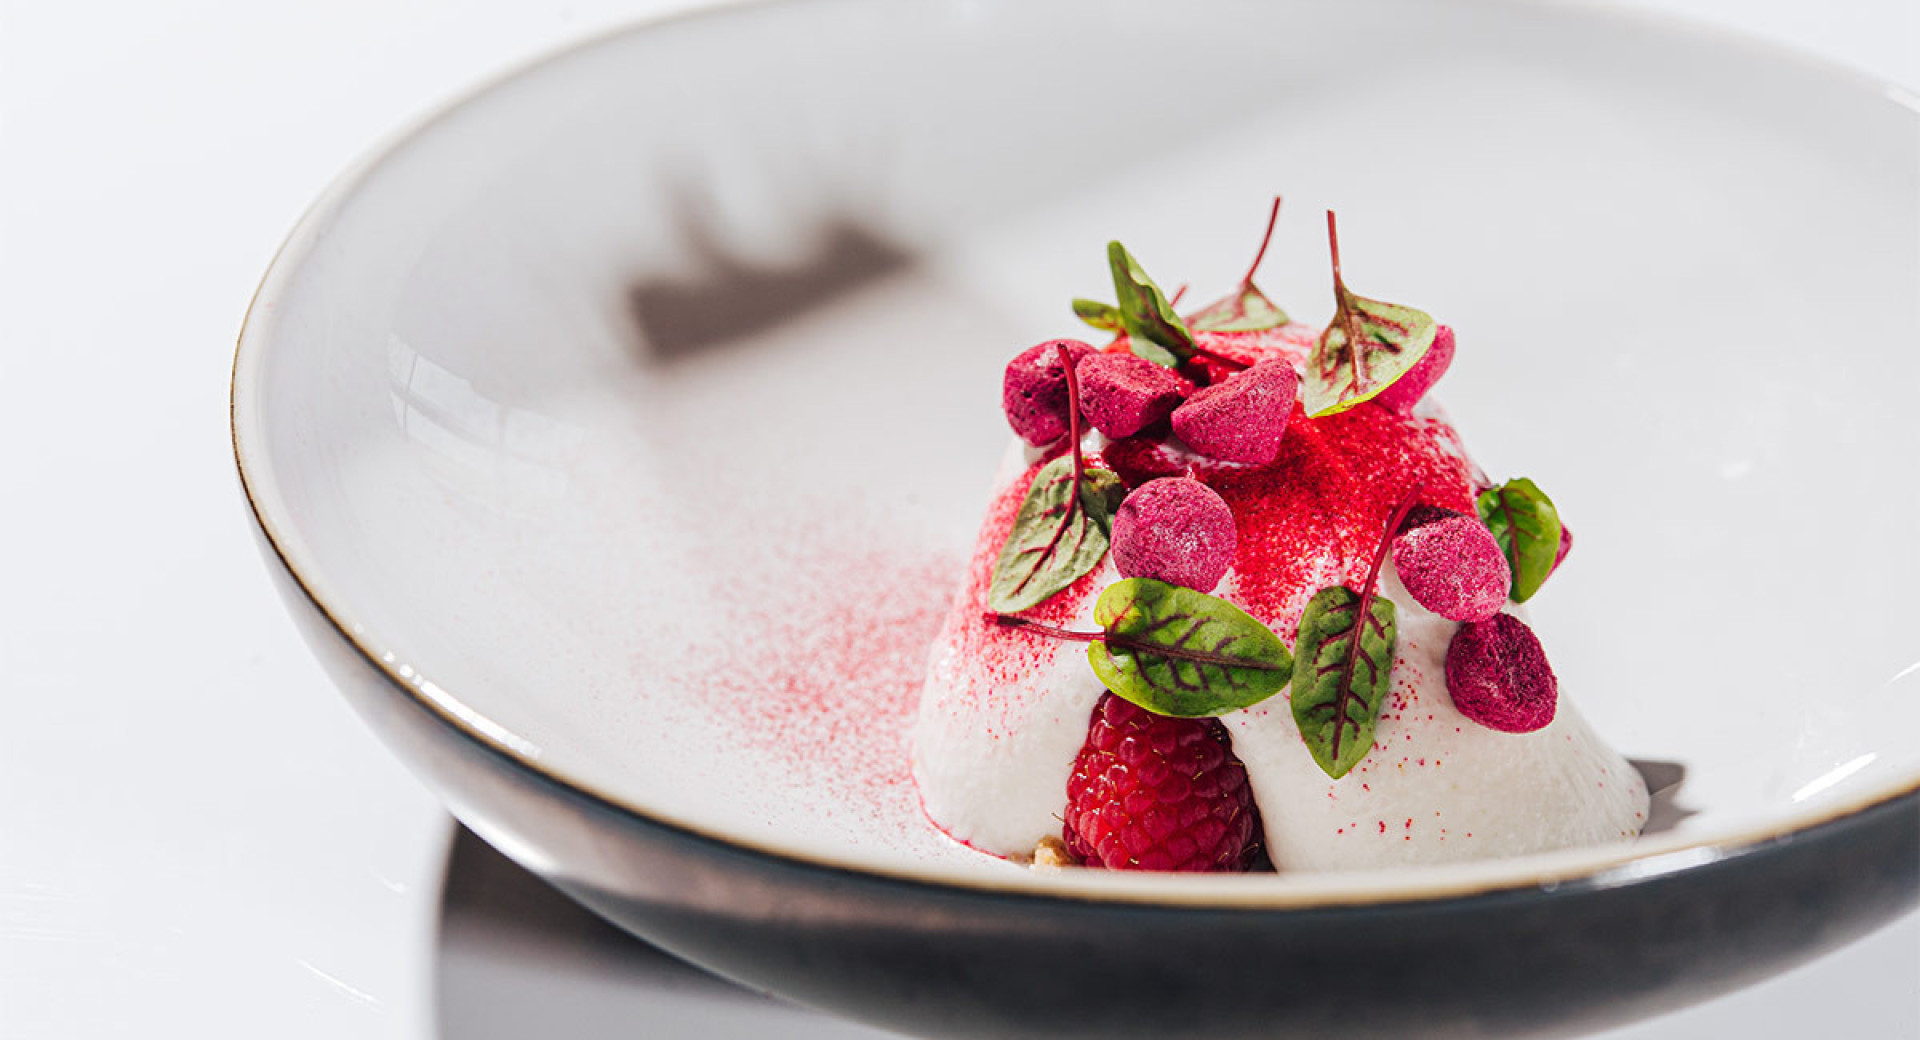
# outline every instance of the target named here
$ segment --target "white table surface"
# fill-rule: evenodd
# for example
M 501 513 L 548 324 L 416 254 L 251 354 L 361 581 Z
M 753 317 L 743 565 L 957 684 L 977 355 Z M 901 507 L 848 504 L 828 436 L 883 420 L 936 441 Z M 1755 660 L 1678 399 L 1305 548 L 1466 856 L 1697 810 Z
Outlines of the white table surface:
M 376 141 L 486 76 L 611 24 L 704 4 L 682 0 L 340 0 L 270 3 L 241 0 L 0 0 L 0 490 L 0 1015 L 0 1037 L 654 1037 L 707 1036 L 857 1037 L 877 1034 L 754 996 L 681 965 L 596 922 L 464 832 L 357 721 L 311 659 L 279 605 L 254 546 L 228 451 L 225 392 L 234 337 L 253 287 L 287 229 L 336 172 Z M 1701 1006 L 1604 1035 L 1611 1040 L 1716 1037 L 1920 1037 L 1920 916 L 1909 915 L 1866 940 L 1764 984 Z M 1618 0 L 1742 28 L 1911 87 L 1920 87 L 1920 4 L 1910 0 Z

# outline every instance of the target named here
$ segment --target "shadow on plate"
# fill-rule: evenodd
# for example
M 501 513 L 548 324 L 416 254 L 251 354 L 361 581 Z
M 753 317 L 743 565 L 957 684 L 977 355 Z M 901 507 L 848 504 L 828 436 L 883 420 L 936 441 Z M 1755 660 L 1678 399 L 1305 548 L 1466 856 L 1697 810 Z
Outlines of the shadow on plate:
M 1697 815 L 1698 811 L 1680 804 L 1688 768 L 1682 763 L 1666 761 L 1636 759 L 1629 762 L 1642 776 L 1649 792 L 1650 800 L 1647 822 L 1643 830 L 1643 836 L 1657 834 L 1671 830 L 1687 818 Z
M 798 1040 L 883 1040 L 890 1035 L 786 1004 L 694 968 L 599 919 L 517 865 L 462 826 L 455 828 L 446 866 L 434 983 L 440 1040 L 517 1040 L 532 1036 L 568 1037 L 577 1040 L 699 1037 L 712 1039 L 777 1037 Z
M 813 244 L 803 256 L 771 260 L 738 254 L 714 232 L 714 216 L 689 198 L 676 207 L 674 220 L 681 240 L 686 244 L 685 274 L 640 280 L 627 287 L 627 310 L 637 329 L 644 360 L 667 365 L 780 326 L 855 292 L 868 284 L 905 270 L 912 262 L 911 254 L 849 220 L 828 218 L 810 236 Z

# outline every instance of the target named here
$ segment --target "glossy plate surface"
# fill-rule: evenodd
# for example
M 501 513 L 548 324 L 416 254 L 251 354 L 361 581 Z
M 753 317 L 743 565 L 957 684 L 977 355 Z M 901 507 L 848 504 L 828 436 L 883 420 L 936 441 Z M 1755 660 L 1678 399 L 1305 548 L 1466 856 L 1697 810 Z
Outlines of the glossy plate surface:
M 241 340 L 233 394 L 237 456 L 264 533 L 339 643 L 539 791 L 571 790 L 606 808 L 596 827 L 655 825 L 781 861 L 999 893 L 1274 910 L 1559 885 L 1628 886 L 1911 794 L 1920 778 L 1920 631 L 1909 591 L 1920 577 L 1910 398 L 1920 378 L 1920 118 L 1905 95 L 1734 41 L 1566 7 L 1369 1 L 1352 5 L 829 2 L 744 8 L 620 33 L 522 71 L 437 117 L 343 179 L 302 222 L 267 277 Z M 1066 300 L 1106 292 L 1103 243 L 1121 237 L 1166 284 L 1223 293 L 1240 274 L 1273 191 L 1289 199 L 1261 284 L 1299 319 L 1322 322 L 1331 308 L 1319 210 L 1339 208 L 1349 279 L 1371 294 L 1424 305 L 1460 331 L 1461 354 L 1440 392 L 1489 470 L 1538 477 L 1579 532 L 1579 549 L 1534 611 L 1557 670 L 1597 729 L 1630 758 L 1684 764 L 1671 827 L 1637 845 L 1435 870 L 1226 878 L 1038 876 L 948 844 L 919 817 L 903 744 L 927 641 L 946 604 L 1007 433 L 996 409 L 1000 365 L 1031 341 L 1078 333 Z M 465 820 L 507 845 L 519 828 L 497 803 L 422 764 Z M 530 843 L 508 851 L 550 876 L 619 888 L 619 864 L 578 864 Z

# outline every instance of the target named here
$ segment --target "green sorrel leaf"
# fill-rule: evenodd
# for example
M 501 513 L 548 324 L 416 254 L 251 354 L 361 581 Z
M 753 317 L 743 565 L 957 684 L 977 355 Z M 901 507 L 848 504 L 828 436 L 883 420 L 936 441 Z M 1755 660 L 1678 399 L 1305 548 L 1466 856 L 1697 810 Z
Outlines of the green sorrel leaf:
M 1306 367 L 1303 394 L 1305 411 L 1311 418 L 1342 412 L 1378 395 L 1413 368 L 1431 347 L 1439 326 L 1429 314 L 1409 307 L 1361 297 L 1347 289 L 1342 276 L 1335 214 L 1328 210 L 1327 223 L 1337 310 L 1310 355 Z
M 1190 328 L 1197 331 L 1228 332 L 1243 332 L 1258 331 L 1283 326 L 1290 320 L 1287 314 L 1270 300 L 1251 282 L 1246 282 L 1234 293 L 1194 313 L 1188 320 Z
M 1330 777 L 1340 779 L 1371 751 L 1379 710 L 1390 687 L 1396 635 L 1394 603 L 1382 597 L 1362 595 L 1345 586 L 1323 588 L 1310 600 L 1302 615 L 1297 643 L 1299 658 L 1291 700 L 1293 716 L 1313 758 Z
M 1429 314 L 1410 307 L 1360 297 L 1342 288 L 1337 290 L 1339 304 L 1335 315 L 1311 353 L 1305 370 L 1304 405 L 1308 415 L 1315 417 L 1342 412 L 1376 396 L 1415 366 L 1433 344 L 1438 325 Z
M 1104 639 L 1089 646 L 1088 657 L 1098 677 L 1115 694 L 1157 714 L 1181 717 L 1210 717 L 1259 703 L 1281 690 L 1292 676 L 1293 659 L 1284 643 L 1269 628 L 1229 602 L 1201 592 L 1151 579 L 1130 577 L 1107 588 L 1095 605 L 1095 621 L 1105 629 Z
M 1120 311 L 1114 306 L 1097 301 L 1080 298 L 1072 300 L 1073 311 L 1078 318 L 1091 327 L 1118 334 L 1124 332 L 1125 328 Z
M 1552 571 L 1560 542 L 1561 522 L 1552 500 L 1529 478 L 1517 478 L 1481 493 L 1476 500 L 1477 511 L 1497 540 L 1510 565 L 1512 573 L 1511 599 L 1523 603 L 1537 592 Z
M 996 562 L 988 594 L 988 606 L 994 611 L 1011 614 L 1030 608 L 1063 589 L 1098 565 L 1108 548 L 1111 519 L 1125 493 L 1125 485 L 1117 475 L 1104 469 L 1087 468 L 1081 477 L 1078 500 L 1073 499 L 1074 461 L 1070 454 L 1058 457 L 1038 470 L 1019 509 L 1007 539 Z
M 1163 293 L 1120 242 L 1109 242 L 1109 260 L 1123 326 L 1130 339 L 1133 353 L 1168 367 L 1175 367 L 1193 355 L 1194 345 L 1191 333 L 1175 312 Z

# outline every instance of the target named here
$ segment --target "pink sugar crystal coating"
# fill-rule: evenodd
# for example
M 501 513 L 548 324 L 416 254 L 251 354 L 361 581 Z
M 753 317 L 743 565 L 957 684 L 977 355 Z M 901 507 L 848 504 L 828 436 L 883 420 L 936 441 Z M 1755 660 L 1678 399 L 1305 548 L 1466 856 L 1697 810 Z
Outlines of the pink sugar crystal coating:
M 1192 390 L 1192 385 L 1170 369 L 1132 354 L 1116 353 L 1095 353 L 1077 362 L 1076 371 L 1080 385 L 1082 411 L 1092 425 L 1111 438 L 1129 437 L 1165 419 Z
M 1409 412 L 1433 385 L 1443 377 L 1450 365 L 1455 353 L 1455 335 L 1449 326 L 1440 325 L 1430 348 L 1414 366 L 1374 399 L 1380 404 L 1399 413 Z
M 1288 362 L 1270 359 L 1239 372 L 1224 381 L 1199 390 L 1173 412 L 1173 429 L 1196 452 L 1222 461 L 1260 465 L 1274 462 L 1293 410 L 1299 383 L 1298 375 Z
M 1511 569 L 1494 536 L 1479 519 L 1458 514 L 1431 521 L 1400 533 L 1392 543 L 1392 560 L 1402 583 L 1419 604 L 1449 620 L 1467 622 L 1487 620 L 1497 614 L 1511 592 Z
M 1183 476 L 1150 480 L 1127 496 L 1113 520 L 1111 542 L 1115 564 L 1122 576 L 1150 578 L 1208 593 L 1219 583 L 1231 563 L 1236 545 L 1236 528 L 1231 510 L 1219 494 L 1200 482 Z
M 1095 352 L 1089 344 L 1074 340 L 1053 340 L 1032 347 L 1017 355 L 1006 367 L 1003 379 L 1003 409 L 1009 424 L 1017 435 L 1030 444 L 1044 446 L 1058 440 L 1068 432 L 1069 420 L 1068 385 L 1066 371 L 1059 358 L 1059 347 L 1064 346 L 1074 364 Z
M 1465 717 L 1500 732 L 1528 733 L 1543 728 L 1553 720 L 1557 703 L 1557 681 L 1538 640 L 1526 624 L 1509 614 L 1496 614 L 1492 619 L 1462 625 L 1450 643 L 1445 660 L 1446 685 L 1455 706 Z

